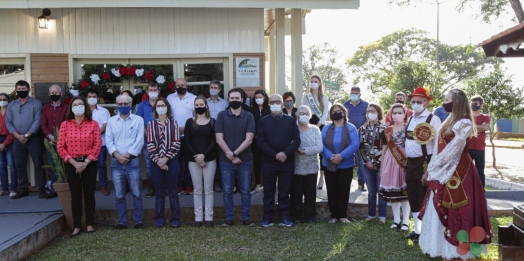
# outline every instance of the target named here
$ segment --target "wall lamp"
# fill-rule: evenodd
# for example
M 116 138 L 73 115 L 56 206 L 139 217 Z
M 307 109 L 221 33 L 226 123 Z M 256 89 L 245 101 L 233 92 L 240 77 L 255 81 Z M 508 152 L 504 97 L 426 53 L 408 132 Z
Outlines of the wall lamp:
M 38 20 L 39 28 L 42 29 L 48 29 L 49 22 L 48 15 L 49 17 L 51 13 L 50 9 L 46 9 L 48 8 L 44 9 L 43 8 L 42 15 L 37 18 Z

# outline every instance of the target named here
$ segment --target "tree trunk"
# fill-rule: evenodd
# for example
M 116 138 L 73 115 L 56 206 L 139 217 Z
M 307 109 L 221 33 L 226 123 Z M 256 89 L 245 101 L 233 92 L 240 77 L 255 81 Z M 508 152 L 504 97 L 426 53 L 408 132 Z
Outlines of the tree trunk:
M 510 3 L 512 8 L 514 11 L 517 18 L 519 22 L 520 23 L 524 22 L 524 11 L 520 2 L 520 0 L 509 0 Z
M 493 141 L 494 137 L 497 134 L 491 131 L 490 132 L 490 142 L 492 146 L 492 152 L 493 164 L 493 168 L 498 171 L 497 167 L 496 166 L 496 161 L 495 150 L 495 146 Z

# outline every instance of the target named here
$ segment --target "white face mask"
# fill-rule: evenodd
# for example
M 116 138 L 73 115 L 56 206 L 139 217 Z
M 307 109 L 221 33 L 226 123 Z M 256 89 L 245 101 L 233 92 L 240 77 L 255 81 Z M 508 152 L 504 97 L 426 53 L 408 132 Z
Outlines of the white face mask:
M 73 106 L 72 108 L 72 112 L 75 114 L 73 115 L 79 116 L 83 115 L 85 111 L 85 106 L 81 105 L 82 106 Z
M 412 107 L 415 112 L 416 113 L 420 113 L 424 111 L 424 106 L 422 104 L 418 104 L 414 103 L 416 104 L 412 104 Z
M 167 107 L 158 107 L 157 106 L 156 111 L 158 114 L 159 115 L 163 116 L 167 114 Z
M 88 99 L 87 101 L 89 105 L 93 106 L 97 104 L 97 98 L 88 98 Z
M 8 102 L 6 101 L 0 101 L 0 106 L 2 107 L 6 107 L 8 104 Z
M 158 98 L 159 93 L 157 92 L 149 92 L 148 94 L 149 98 L 153 99 L 154 100 Z
M 319 88 L 319 83 L 315 82 L 311 82 L 311 87 L 314 91 L 315 90 Z
M 219 90 L 211 89 L 210 90 L 210 94 L 211 96 L 215 96 L 219 94 Z
M 271 112 L 278 113 L 282 111 L 281 105 L 275 104 L 271 105 L 270 104 L 270 108 Z
M 305 115 L 303 115 L 299 117 L 299 122 L 302 124 L 308 124 L 309 122 L 309 117 Z
M 379 116 L 375 113 L 369 113 L 368 115 L 368 119 L 371 121 L 375 121 L 377 118 Z
M 255 98 L 255 102 L 259 105 L 262 105 L 264 102 L 264 98 Z

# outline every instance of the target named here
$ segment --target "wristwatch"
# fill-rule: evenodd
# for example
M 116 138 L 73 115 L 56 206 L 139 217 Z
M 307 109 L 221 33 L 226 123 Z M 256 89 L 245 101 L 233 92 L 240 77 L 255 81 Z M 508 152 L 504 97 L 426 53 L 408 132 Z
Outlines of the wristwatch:
M 25 135 L 24 133 L 24 137 L 27 138 L 30 136 L 26 133 Z

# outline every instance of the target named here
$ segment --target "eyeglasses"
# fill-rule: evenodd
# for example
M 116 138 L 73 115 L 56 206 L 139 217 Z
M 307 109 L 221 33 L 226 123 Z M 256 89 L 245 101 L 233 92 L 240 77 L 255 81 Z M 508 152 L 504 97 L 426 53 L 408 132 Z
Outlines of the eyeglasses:
M 311 114 L 307 113 L 304 113 L 302 112 L 297 114 L 300 116 L 308 116 Z
M 376 113 L 377 111 L 373 109 L 374 110 L 368 110 L 365 112 L 370 113 Z
M 424 103 L 424 101 L 411 101 L 411 104 L 419 104 L 419 105 Z
M 156 108 L 165 108 L 168 106 L 166 105 L 157 105 Z
M 6 99 L 0 99 L 0 101 L 9 101 Z
M 341 110 L 334 110 L 333 113 L 343 113 L 343 111 Z
M 74 104 L 73 103 L 72 108 L 77 108 L 86 106 L 83 104 Z
M 130 105 L 130 103 L 118 103 L 116 104 L 120 107 L 126 107 Z
M 272 105 L 281 105 L 282 103 L 282 101 L 269 101 L 269 104 Z
M 290 100 L 286 100 L 285 102 L 294 102 L 291 98 Z

